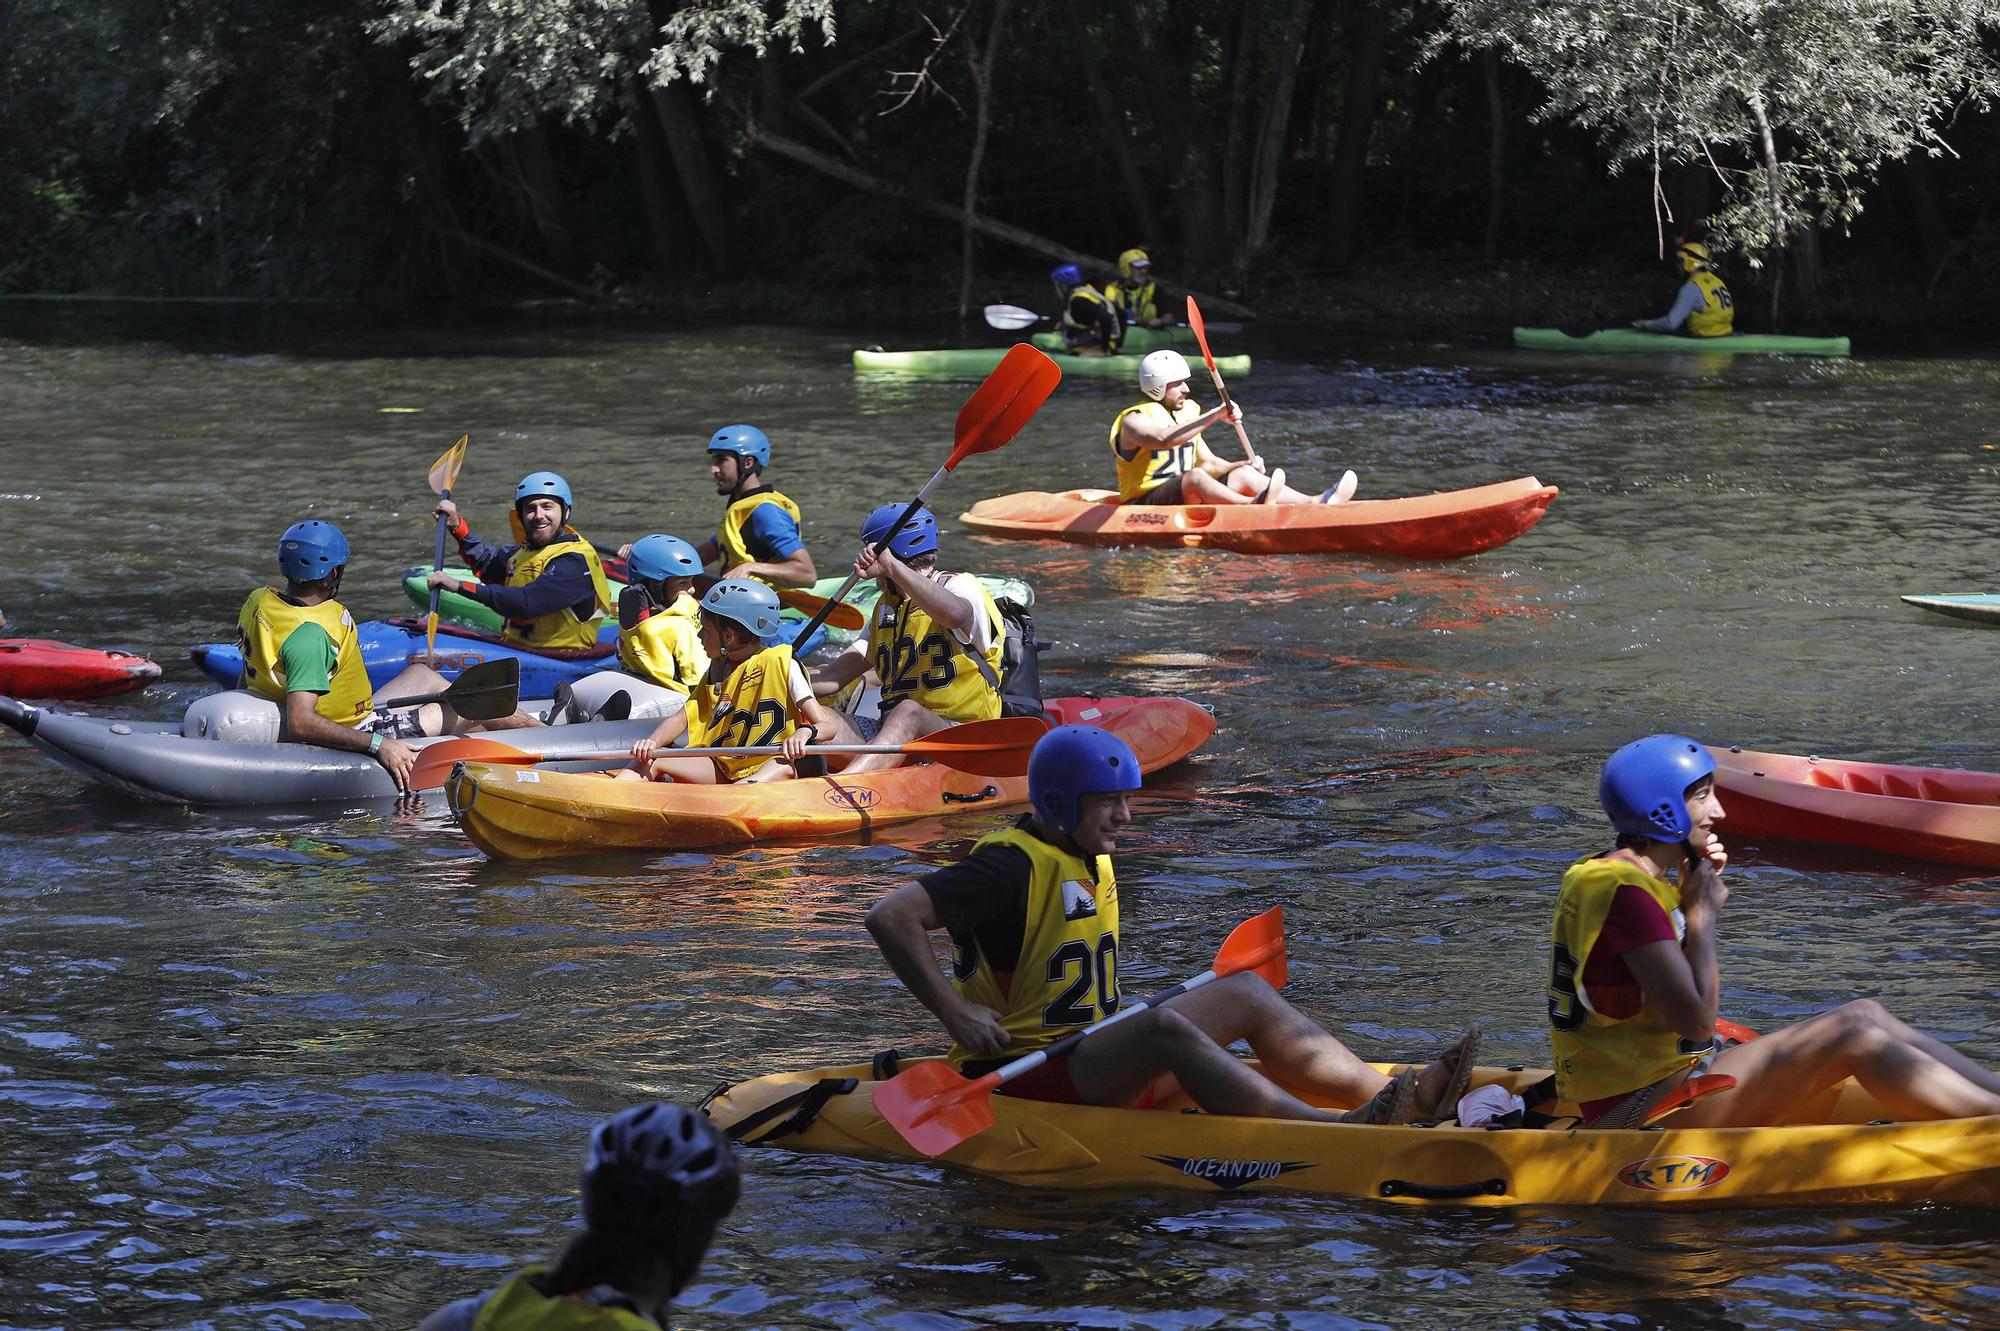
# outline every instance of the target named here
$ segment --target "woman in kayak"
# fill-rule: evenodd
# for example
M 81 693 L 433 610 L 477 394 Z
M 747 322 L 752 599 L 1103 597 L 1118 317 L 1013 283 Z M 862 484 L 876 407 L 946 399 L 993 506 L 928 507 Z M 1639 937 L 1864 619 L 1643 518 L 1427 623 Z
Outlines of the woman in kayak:
M 865 923 L 893 971 L 954 1039 L 949 1057 L 965 1076 L 976 1077 L 1113 1014 L 1119 1007 L 1119 902 L 1111 855 L 1131 817 L 1127 793 L 1140 788 L 1139 760 L 1122 738 L 1095 726 L 1066 724 L 1043 735 L 1031 754 L 1028 773 L 1031 814 L 980 841 L 964 861 L 908 883 L 875 903 Z M 1168 1073 L 1209 1113 L 1302 1120 L 1397 1124 L 1451 1116 L 1472 1075 L 1479 1037 L 1470 1031 L 1436 1062 L 1389 1077 L 1371 1068 L 1253 972 L 1224 977 L 1092 1035 L 1069 1052 L 1007 1083 L 1001 1093 L 1060 1103 L 1147 1107 L 1155 1101 L 1154 1083 Z M 948 930 L 955 952 L 950 980 L 939 971 L 928 934 Z M 1266 1070 L 1261 1074 L 1228 1050 L 1239 1039 L 1247 1042 Z M 1287 1087 L 1357 1109 L 1321 1109 Z
M 1617 834 L 1617 848 L 1579 860 L 1566 872 L 1557 901 L 1547 1002 L 1559 1096 L 1580 1105 L 1586 1127 L 1638 1127 L 1668 1093 L 1692 1076 L 1710 1072 L 1735 1078 L 1734 1088 L 1693 1101 L 1672 1117 L 1675 1128 L 1772 1125 L 1794 1121 L 1809 1102 L 1852 1076 L 1895 1116 L 1911 1120 L 2000 1114 L 2000 1076 L 1896 1019 L 1874 1000 L 1860 999 L 1811 1019 L 1720 1050 L 1715 1040 L 1719 1009 L 1716 922 L 1730 894 L 1722 876 L 1728 857 L 1713 828 L 1725 815 L 1714 786 L 1715 762 L 1702 745 L 1684 736 L 1662 734 L 1627 744 L 1608 759 L 1599 784 L 1600 801 Z
M 1253 454 L 1243 463 L 1226 462 L 1208 448 L 1201 432 L 1219 420 L 1240 421 L 1242 412 L 1232 402 L 1204 413 L 1190 396 L 1190 364 L 1179 352 L 1166 349 L 1150 352 L 1140 363 L 1139 384 L 1148 400 L 1122 410 L 1111 425 L 1109 441 L 1116 462 L 1119 502 L 1130 505 L 1339 503 L 1351 498 L 1357 481 L 1351 470 L 1318 497 L 1287 487 L 1282 467 L 1266 473 L 1263 461 Z
M 1712 254 L 1701 242 L 1682 240 L 1676 245 L 1675 258 L 1686 278 L 1670 311 L 1660 318 L 1635 320 L 1631 327 L 1643 331 L 1665 333 L 1683 332 L 1691 337 L 1719 337 L 1733 333 L 1733 300 L 1728 289 L 1714 269 Z
M 554 1263 L 529 1267 L 488 1293 L 459 1300 L 430 1315 L 418 1331 L 471 1331 L 475 1328 L 561 1327 L 610 1331 L 668 1325 L 668 1304 L 693 1278 L 721 1220 L 731 1211 L 741 1194 L 738 1167 L 726 1137 L 701 1114 L 676 1104 L 652 1103 L 623 1111 L 593 1130 L 581 1178 L 583 1229 L 572 1237 Z
M 685 708 L 664 719 L 651 735 L 633 745 L 634 766 L 618 776 L 707 784 L 784 780 L 796 775 L 789 760 L 762 754 L 703 757 L 675 755 L 668 746 L 685 733 L 696 747 L 781 746 L 796 730 L 809 736 L 805 743 L 830 742 L 837 731 L 833 717 L 818 699 L 788 644 L 766 646 L 763 639 L 779 628 L 779 605 L 775 591 L 764 583 L 740 579 L 718 581 L 700 601 L 701 643 L 712 661 L 706 679 L 693 693 L 694 723 Z

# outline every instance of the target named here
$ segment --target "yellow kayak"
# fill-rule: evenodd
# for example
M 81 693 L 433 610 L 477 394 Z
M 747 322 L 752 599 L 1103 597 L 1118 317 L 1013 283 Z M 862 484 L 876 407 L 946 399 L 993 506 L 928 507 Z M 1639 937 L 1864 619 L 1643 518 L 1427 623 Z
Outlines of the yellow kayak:
M 1683 1209 L 1936 1203 L 2000 1206 L 2000 1117 L 1884 1123 L 1888 1111 L 1850 1080 L 1808 1105 L 1810 1121 L 1782 1127 L 1674 1130 L 1670 1116 L 1658 1130 L 1585 1130 L 1562 1126 L 1502 1130 L 1326 1124 L 1200 1114 L 1179 1094 L 1150 1111 L 1062 1105 L 994 1095 L 995 1126 L 939 1156 L 941 1162 L 1012 1183 L 1038 1187 L 1301 1191 L 1426 1205 L 1608 1205 Z M 719 1091 L 705 1107 L 713 1120 L 741 1141 L 847 1155 L 923 1160 L 874 1109 L 872 1067 L 862 1064 L 764 1076 Z M 1519 1092 L 1548 1074 L 1531 1070 L 1479 1068 L 1472 1084 L 1498 1083 Z

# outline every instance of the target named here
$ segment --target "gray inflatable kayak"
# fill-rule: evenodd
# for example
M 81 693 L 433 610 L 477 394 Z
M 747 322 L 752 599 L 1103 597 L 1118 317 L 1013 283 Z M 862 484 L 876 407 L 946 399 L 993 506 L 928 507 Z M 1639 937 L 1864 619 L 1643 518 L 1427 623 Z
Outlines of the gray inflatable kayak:
M 398 793 L 386 772 L 373 758 L 295 743 L 260 743 L 186 737 L 179 723 L 132 721 L 47 710 L 0 696 L 0 723 L 18 732 L 60 764 L 119 791 L 144 800 L 193 805 L 297 804 L 339 800 L 394 799 Z M 596 721 L 495 734 L 492 738 L 520 737 L 521 746 L 557 758 L 624 750 L 650 733 L 658 721 L 644 718 L 619 721 Z M 423 748 L 439 739 L 416 739 L 410 743 Z

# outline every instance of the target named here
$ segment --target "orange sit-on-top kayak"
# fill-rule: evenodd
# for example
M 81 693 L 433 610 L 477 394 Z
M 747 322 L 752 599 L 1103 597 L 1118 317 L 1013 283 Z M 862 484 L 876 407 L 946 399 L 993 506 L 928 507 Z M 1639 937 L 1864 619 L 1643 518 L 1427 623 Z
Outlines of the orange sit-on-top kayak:
M 1022 804 L 1028 798 L 1026 777 L 991 778 L 924 761 L 848 777 L 838 775 L 753 784 L 705 785 L 616 780 L 601 772 L 562 771 L 550 766 L 490 765 L 467 761 L 455 768 L 445 787 L 450 806 L 464 832 L 484 853 L 496 858 L 537 858 L 622 849 L 677 849 L 777 840 L 833 838 L 865 833 L 878 827 L 959 812 Z M 1184 759 L 1214 734 L 1215 722 L 1209 711 L 1182 698 L 1074 697 L 1049 700 L 1044 705 L 1055 723 L 1088 723 L 1111 730 L 1127 740 L 1147 774 Z
M 985 535 L 1063 540 L 1090 544 L 1212 547 L 1250 554 L 1361 552 L 1420 559 L 1449 559 L 1475 554 L 1507 543 L 1534 526 L 1559 491 L 1531 476 L 1487 486 L 1397 499 L 1353 500 L 1338 504 L 1250 505 L 1120 505 L 1112 491 L 1084 489 L 1053 493 L 1029 490 L 982 501 L 960 517 L 970 529 Z
M 2000 869 L 2000 774 L 1780 754 L 1710 746 L 1718 767 L 1715 780 L 1726 814 L 1721 834 L 1728 840 L 1763 837 L 1866 848 L 1908 857 Z

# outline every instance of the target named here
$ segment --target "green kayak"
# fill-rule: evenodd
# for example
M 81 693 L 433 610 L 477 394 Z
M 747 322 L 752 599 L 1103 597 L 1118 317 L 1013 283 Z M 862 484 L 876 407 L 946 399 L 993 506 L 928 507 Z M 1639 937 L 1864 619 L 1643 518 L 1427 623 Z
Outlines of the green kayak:
M 455 592 L 445 592 L 440 598 L 440 622 L 456 624 L 498 632 L 503 624 L 494 610 Z M 995 599 L 1012 599 L 1024 607 L 1032 606 L 1035 594 L 1029 585 L 1015 578 L 981 575 L 978 580 Z M 430 594 L 424 582 L 433 566 L 423 565 L 407 569 L 403 580 L 406 594 L 412 602 L 427 612 Z M 871 613 L 880 594 L 872 581 L 859 584 L 846 599 L 866 615 Z M 845 575 L 818 580 L 809 590 L 815 595 L 828 598 L 838 591 Z M 823 630 L 830 641 L 843 644 L 857 636 L 854 632 L 829 629 Z M 449 570 L 468 581 L 472 576 L 470 570 L 456 568 Z M 806 616 L 788 608 L 784 617 L 802 621 Z M 614 598 L 624 585 L 614 579 L 611 583 Z
M 1850 340 L 1845 337 L 1817 338 L 1776 334 L 1744 333 L 1712 338 L 1698 338 L 1675 334 L 1647 332 L 1631 328 L 1581 329 L 1515 327 L 1513 333 L 1515 345 L 1532 349 L 1605 353 L 1660 353 L 1712 352 L 1842 357 L 1850 355 Z
M 1157 329 L 1136 326 L 1126 328 L 1121 341 L 1121 353 L 1141 355 L 1160 348 L 1192 348 L 1198 345 L 1191 329 L 1183 324 Z M 1062 334 L 1058 331 L 1038 332 L 1030 339 L 1035 346 L 1050 352 L 1061 352 L 1066 350 Z
M 947 377 L 983 375 L 995 368 L 1009 347 L 898 351 L 859 349 L 853 353 L 854 368 L 859 371 L 886 372 Z M 1125 376 L 1136 383 L 1138 365 L 1142 357 L 1133 353 L 1106 357 L 1056 356 L 1056 360 L 1066 376 L 1084 375 L 1116 377 Z M 1251 368 L 1251 356 L 1217 357 L 1217 368 L 1227 376 L 1247 375 Z

